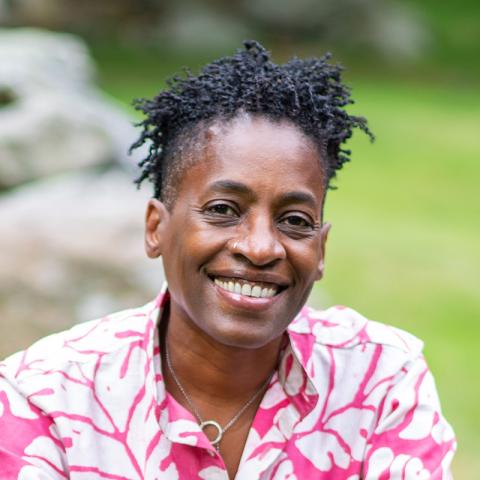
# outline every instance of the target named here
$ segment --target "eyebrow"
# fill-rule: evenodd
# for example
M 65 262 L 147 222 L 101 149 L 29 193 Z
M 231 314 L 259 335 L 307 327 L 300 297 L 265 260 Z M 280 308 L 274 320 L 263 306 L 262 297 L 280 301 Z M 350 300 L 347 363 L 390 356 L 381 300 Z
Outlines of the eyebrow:
M 243 183 L 231 180 L 219 180 L 214 182 L 209 186 L 209 190 L 217 191 L 227 193 L 237 193 L 241 195 L 248 196 L 256 199 L 256 193 Z M 298 203 L 303 203 L 308 204 L 314 208 L 316 207 L 317 201 L 313 195 L 304 191 L 289 191 L 282 195 L 279 204 Z
M 285 193 L 282 197 L 281 203 L 303 203 L 308 204 L 314 208 L 315 208 L 317 204 L 316 200 L 314 196 L 308 193 L 301 191 L 293 191 Z
M 245 195 L 254 195 L 252 190 L 247 186 L 243 183 L 231 180 L 219 180 L 214 182 L 209 186 L 209 190 L 219 191 L 222 192 L 229 193 L 233 192 Z

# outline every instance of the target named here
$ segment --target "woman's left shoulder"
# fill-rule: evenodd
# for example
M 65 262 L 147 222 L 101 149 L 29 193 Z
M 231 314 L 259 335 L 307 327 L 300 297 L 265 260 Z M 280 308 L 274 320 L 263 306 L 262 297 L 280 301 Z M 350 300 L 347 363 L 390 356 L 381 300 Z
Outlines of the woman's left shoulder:
M 298 335 L 313 336 L 316 343 L 337 348 L 346 348 L 350 349 L 356 346 L 361 347 L 368 344 L 381 346 L 387 349 L 395 350 L 408 356 L 417 356 L 421 354 L 424 345 L 423 341 L 407 331 L 368 318 L 351 308 L 343 306 L 333 306 L 325 310 L 318 310 L 305 306 L 290 325 L 289 332 Z

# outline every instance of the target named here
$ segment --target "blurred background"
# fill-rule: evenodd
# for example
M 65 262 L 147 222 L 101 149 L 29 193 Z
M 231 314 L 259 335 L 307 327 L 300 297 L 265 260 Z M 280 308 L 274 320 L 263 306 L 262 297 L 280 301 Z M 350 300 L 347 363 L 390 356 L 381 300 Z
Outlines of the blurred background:
M 155 95 L 165 84 L 165 80 L 186 65 L 193 70 L 221 55 L 230 54 L 246 39 L 256 38 L 272 51 L 275 62 L 281 62 L 293 55 L 318 56 L 329 50 L 346 67 L 345 76 L 356 100 L 350 111 L 366 116 L 378 140 L 373 145 L 359 135 L 350 142 L 354 158 L 335 182 L 340 188 L 328 194 L 326 214 L 333 227 L 328 247 L 326 278 L 314 290 L 310 303 L 318 307 L 346 303 L 371 318 L 406 329 L 425 340 L 425 352 L 436 379 L 445 414 L 455 428 L 460 445 L 453 469 L 457 479 L 476 479 L 480 470 L 480 294 L 479 202 L 480 146 L 480 3 L 473 0 L 442 2 L 431 0 L 191 0 L 0 0 L 0 359 L 42 336 L 111 311 L 147 302 L 162 284 L 161 266 L 144 258 L 142 235 L 143 211 L 149 188 L 137 192 L 131 183 L 141 151 L 129 157 L 126 150 L 136 137 L 133 123 L 140 119 L 130 106 L 133 98 Z

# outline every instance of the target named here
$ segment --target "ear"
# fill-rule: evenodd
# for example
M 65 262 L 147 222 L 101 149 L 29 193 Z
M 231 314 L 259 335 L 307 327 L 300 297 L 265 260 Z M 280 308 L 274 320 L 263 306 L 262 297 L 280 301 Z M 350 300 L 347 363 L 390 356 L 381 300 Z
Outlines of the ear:
M 145 234 L 145 249 L 149 258 L 156 258 L 162 255 L 164 246 L 165 238 L 170 217 L 170 215 L 167 209 L 163 203 L 157 199 L 154 198 L 149 200 L 146 211 Z
M 317 267 L 316 280 L 319 280 L 323 278 L 324 270 L 325 249 L 328 236 L 330 230 L 332 225 L 328 222 L 322 224 L 320 232 L 321 239 L 320 240 L 320 255 L 319 262 Z

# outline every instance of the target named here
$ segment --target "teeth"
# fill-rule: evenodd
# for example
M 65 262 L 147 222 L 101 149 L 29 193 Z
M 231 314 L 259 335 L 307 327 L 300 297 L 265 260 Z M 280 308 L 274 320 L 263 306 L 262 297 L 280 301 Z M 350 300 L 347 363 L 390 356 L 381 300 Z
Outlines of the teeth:
M 273 296 L 275 293 L 276 292 L 272 289 L 267 288 L 263 288 L 261 292 L 261 297 L 265 298 L 268 297 Z
M 256 297 L 260 297 L 261 295 L 262 288 L 260 286 L 256 285 L 252 288 L 251 292 L 251 296 Z
M 222 280 L 215 278 L 213 282 L 221 288 L 230 292 L 247 296 L 258 298 L 267 298 L 272 297 L 276 294 L 277 290 L 276 288 L 263 287 L 259 285 L 254 283 L 248 282 L 242 284 L 236 281 L 232 280 Z
M 249 296 L 251 295 L 251 291 L 252 289 L 250 285 L 249 284 L 245 284 L 242 286 L 241 293 L 243 295 Z

